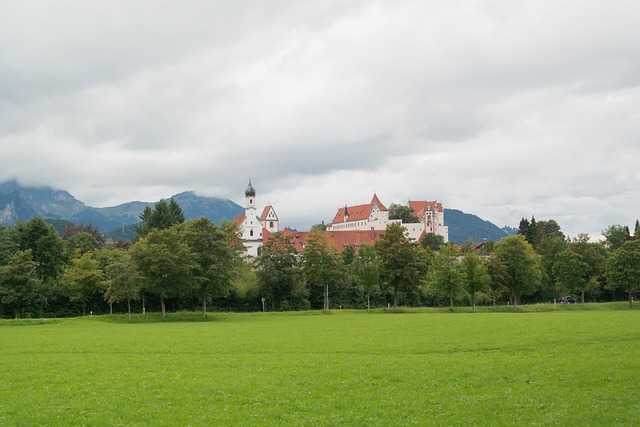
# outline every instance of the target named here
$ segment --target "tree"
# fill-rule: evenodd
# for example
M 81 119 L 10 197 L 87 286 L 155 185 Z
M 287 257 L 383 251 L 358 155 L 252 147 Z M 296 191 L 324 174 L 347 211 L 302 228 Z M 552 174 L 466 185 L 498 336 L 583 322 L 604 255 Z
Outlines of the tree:
M 578 254 L 587 265 L 587 269 L 585 275 L 585 282 L 580 290 L 581 296 L 581 303 L 584 304 L 585 300 L 585 292 L 593 293 L 599 290 L 600 284 L 599 280 L 604 270 L 604 264 L 606 259 L 607 251 L 602 243 L 591 243 L 589 235 L 581 232 L 578 237 L 573 239 L 569 247 L 573 251 Z
M 199 286 L 198 295 L 202 303 L 202 316 L 206 318 L 207 302 L 216 297 L 227 297 L 233 287 L 233 280 L 236 273 L 235 267 L 239 254 L 232 245 L 232 241 L 235 235 L 232 223 L 224 224 L 222 228 L 217 226 L 208 219 L 203 217 L 187 223 L 183 233 L 183 241 L 187 244 L 194 256 L 197 267 L 194 271 L 194 278 Z
M 488 285 L 491 279 L 488 272 L 486 263 L 477 255 L 472 252 L 465 254 L 462 260 L 462 264 L 465 274 L 465 280 L 466 290 L 470 296 L 473 309 L 474 312 L 475 310 L 477 294 L 488 289 Z
M 318 308 L 321 300 L 323 301 L 323 309 L 327 312 L 330 308 L 329 299 L 329 295 L 338 294 L 341 288 L 345 284 L 346 270 L 341 254 L 329 243 L 327 235 L 315 230 L 308 235 L 307 242 L 303 255 L 303 272 L 309 291 L 309 297 L 312 307 Z
M 260 291 L 264 298 L 273 302 L 276 310 L 280 312 L 284 300 L 288 298 L 304 295 L 304 291 L 299 285 L 301 282 L 301 270 L 298 268 L 296 259 L 297 251 L 294 246 L 291 237 L 283 235 L 281 231 L 274 234 L 266 244 L 262 246 L 261 251 L 255 261 L 256 269 Z
M 533 215 L 530 222 L 523 217 L 519 225 L 518 234 L 523 235 L 527 241 L 535 248 L 536 248 L 543 238 L 548 237 L 557 237 L 564 239 L 565 237 L 561 230 L 561 228 L 555 220 L 537 221 Z
M 82 302 L 82 314 L 86 316 L 86 304 L 90 297 L 101 289 L 103 272 L 99 268 L 99 264 L 93 257 L 92 253 L 86 253 L 80 257 L 72 259 L 70 263 L 64 270 L 61 281 L 67 292 L 71 301 Z
M 451 308 L 453 307 L 454 301 L 460 298 L 464 294 L 465 280 L 465 271 L 463 265 L 459 262 L 454 245 L 446 245 L 440 252 L 436 253 L 427 277 L 429 286 L 437 292 L 447 297 Z
M 440 235 L 434 233 L 428 232 L 420 239 L 420 243 L 423 248 L 427 249 L 427 248 L 433 251 L 438 251 L 441 247 L 445 245 L 444 237 Z
M 140 298 L 140 294 L 143 284 L 143 277 L 127 252 L 122 252 L 126 255 L 118 260 L 108 265 L 105 270 L 107 277 L 107 282 L 105 288 L 105 298 L 110 304 L 120 302 L 126 300 L 128 309 L 128 317 L 131 321 L 131 300 L 135 301 Z
M 404 227 L 398 223 L 393 223 L 387 226 L 386 231 L 382 236 L 375 244 L 375 250 L 380 258 L 381 264 L 381 278 L 385 284 L 393 290 L 393 303 L 394 309 L 397 309 L 399 292 L 416 293 L 422 280 L 426 272 L 426 263 L 424 258 L 421 254 L 421 250 L 418 245 L 410 241 L 405 235 Z
M 403 205 L 392 203 L 389 207 L 388 211 L 389 219 L 394 220 L 400 219 L 402 223 L 419 223 L 419 218 L 414 215 L 414 212 L 410 205 Z
M 634 232 L 634 239 L 639 240 L 640 240 L 640 221 L 637 219 L 635 223 Z
M 558 254 L 567 249 L 569 244 L 564 238 L 557 236 L 544 236 L 539 243 L 535 250 L 539 257 L 541 272 L 541 285 L 535 295 L 540 299 L 546 301 L 556 298 L 558 292 L 555 273 L 553 268 L 557 258 Z
M 496 243 L 492 256 L 505 266 L 505 286 L 509 294 L 510 299 L 516 309 L 521 296 L 533 293 L 540 282 L 540 278 L 541 274 L 537 257 L 532 247 L 522 235 L 509 236 Z
M 495 257 L 489 257 L 487 268 L 490 278 L 489 286 L 492 296 L 493 307 L 495 308 L 497 299 L 506 289 L 507 281 L 507 267 L 502 261 Z
M 375 251 L 375 247 L 367 244 L 360 246 L 358 253 L 354 261 L 352 270 L 354 279 L 365 291 L 367 298 L 367 308 L 369 312 L 371 309 L 371 295 L 379 288 L 380 280 L 380 261 Z
M 99 249 L 105 247 L 107 243 L 105 236 L 99 232 L 97 228 L 90 225 L 87 226 L 83 224 L 70 224 L 64 226 L 61 238 L 66 241 L 71 239 L 75 234 L 82 233 L 88 233 L 91 237 L 91 244 L 95 249 Z
M 38 263 L 32 261 L 31 250 L 16 252 L 8 261 L 5 265 L 0 265 L 0 306 L 5 313 L 10 313 L 17 318 L 22 317 L 27 313 L 28 307 L 33 305 L 37 289 L 39 284 L 39 279 L 34 273 Z
M 63 243 L 67 257 L 70 259 L 79 257 L 87 253 L 93 252 L 95 249 L 95 237 L 89 233 L 81 231 L 70 235 L 67 239 L 63 239 Z
M 26 222 L 19 220 L 14 228 L 14 233 L 15 239 L 19 246 L 19 249 L 24 251 L 30 249 L 32 253 L 33 260 L 38 263 L 36 270 L 37 275 L 45 282 L 54 282 L 62 272 L 64 267 L 64 250 L 62 242 L 55 229 L 52 225 L 46 222 L 41 218 L 35 217 Z
M 163 230 L 175 225 L 180 224 L 185 222 L 185 218 L 182 210 L 179 204 L 172 198 L 168 203 L 163 199 L 156 203 L 152 210 L 148 205 L 140 216 L 140 218 L 143 222 L 143 224 L 137 228 L 139 236 L 145 236 L 153 229 Z
M 631 240 L 630 232 L 628 226 L 616 225 L 612 225 L 602 232 L 602 234 L 605 239 L 604 244 L 607 249 L 611 251 L 614 251 L 621 247 L 625 242 Z
M 5 227 L 0 224 L 0 266 L 6 265 L 9 261 L 14 255 L 19 248 L 13 237 L 12 230 Z
M 553 270 L 558 290 L 563 294 L 570 294 L 579 291 L 584 288 L 587 281 L 586 277 L 588 266 L 583 260 L 580 255 L 569 249 L 566 249 L 557 255 L 556 260 L 553 266 Z
M 152 229 L 146 236 L 141 238 L 132 246 L 130 251 L 133 260 L 144 278 L 144 288 L 160 298 L 162 316 L 166 318 L 166 309 L 165 300 L 170 297 L 190 295 L 198 284 L 193 281 L 193 274 L 197 266 L 194 255 L 188 246 L 181 238 L 181 225 L 175 225 L 166 229 Z
M 627 292 L 630 307 L 632 307 L 633 299 L 633 295 L 640 287 L 640 240 L 633 240 L 626 242 L 611 255 L 607 260 L 605 266 L 605 274 L 610 285 L 616 288 L 623 289 Z

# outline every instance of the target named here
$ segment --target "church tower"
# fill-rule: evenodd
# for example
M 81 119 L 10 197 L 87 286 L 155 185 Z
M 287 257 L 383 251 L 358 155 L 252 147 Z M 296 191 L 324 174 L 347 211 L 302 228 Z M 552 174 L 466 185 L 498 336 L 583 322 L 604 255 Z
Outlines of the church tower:
M 255 201 L 256 194 L 255 189 L 252 185 L 251 180 L 250 178 L 249 181 L 248 185 L 245 190 L 245 200 L 246 204 L 245 206 L 245 210 L 253 209 L 254 211 L 256 208 L 256 199 Z

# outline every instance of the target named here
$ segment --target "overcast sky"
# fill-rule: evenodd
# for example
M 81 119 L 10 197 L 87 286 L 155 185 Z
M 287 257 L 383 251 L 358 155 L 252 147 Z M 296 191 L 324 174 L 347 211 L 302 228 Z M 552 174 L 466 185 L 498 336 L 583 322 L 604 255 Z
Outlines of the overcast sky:
M 640 3 L 636 0 L 535 0 L 269 1 L 265 0 L 31 1 L 0 0 L 0 181 L 16 178 L 25 185 L 48 185 L 68 191 L 86 204 L 102 208 L 134 200 L 153 201 L 184 191 L 228 198 L 244 206 L 244 190 L 251 176 L 260 205 L 272 203 L 283 225 L 304 229 L 323 220 L 329 222 L 340 205 L 369 203 L 374 190 L 385 205 L 416 199 L 434 199 L 497 224 L 517 227 L 521 218 L 555 219 L 571 237 L 585 231 L 595 238 L 612 223 L 633 226 L 640 213 Z

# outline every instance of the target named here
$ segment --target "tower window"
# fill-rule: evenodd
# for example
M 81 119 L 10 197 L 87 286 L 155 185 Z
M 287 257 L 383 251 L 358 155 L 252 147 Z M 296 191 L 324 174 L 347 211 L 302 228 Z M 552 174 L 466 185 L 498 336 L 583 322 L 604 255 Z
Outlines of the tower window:
M 254 234 L 253 230 L 250 230 L 250 236 L 252 237 Z

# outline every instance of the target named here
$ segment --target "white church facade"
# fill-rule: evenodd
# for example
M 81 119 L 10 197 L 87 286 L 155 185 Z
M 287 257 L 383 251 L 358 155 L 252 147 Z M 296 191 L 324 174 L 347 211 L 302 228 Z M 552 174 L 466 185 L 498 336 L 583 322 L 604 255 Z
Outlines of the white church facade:
M 245 191 L 245 212 L 236 216 L 232 221 L 238 226 L 241 238 L 246 249 L 246 255 L 254 257 L 258 255 L 258 250 L 263 242 L 263 230 L 274 233 L 279 231 L 279 220 L 274 208 L 270 205 L 265 206 L 259 215 L 257 210 L 256 195 L 255 189 L 252 184 L 250 179 L 249 183 Z

